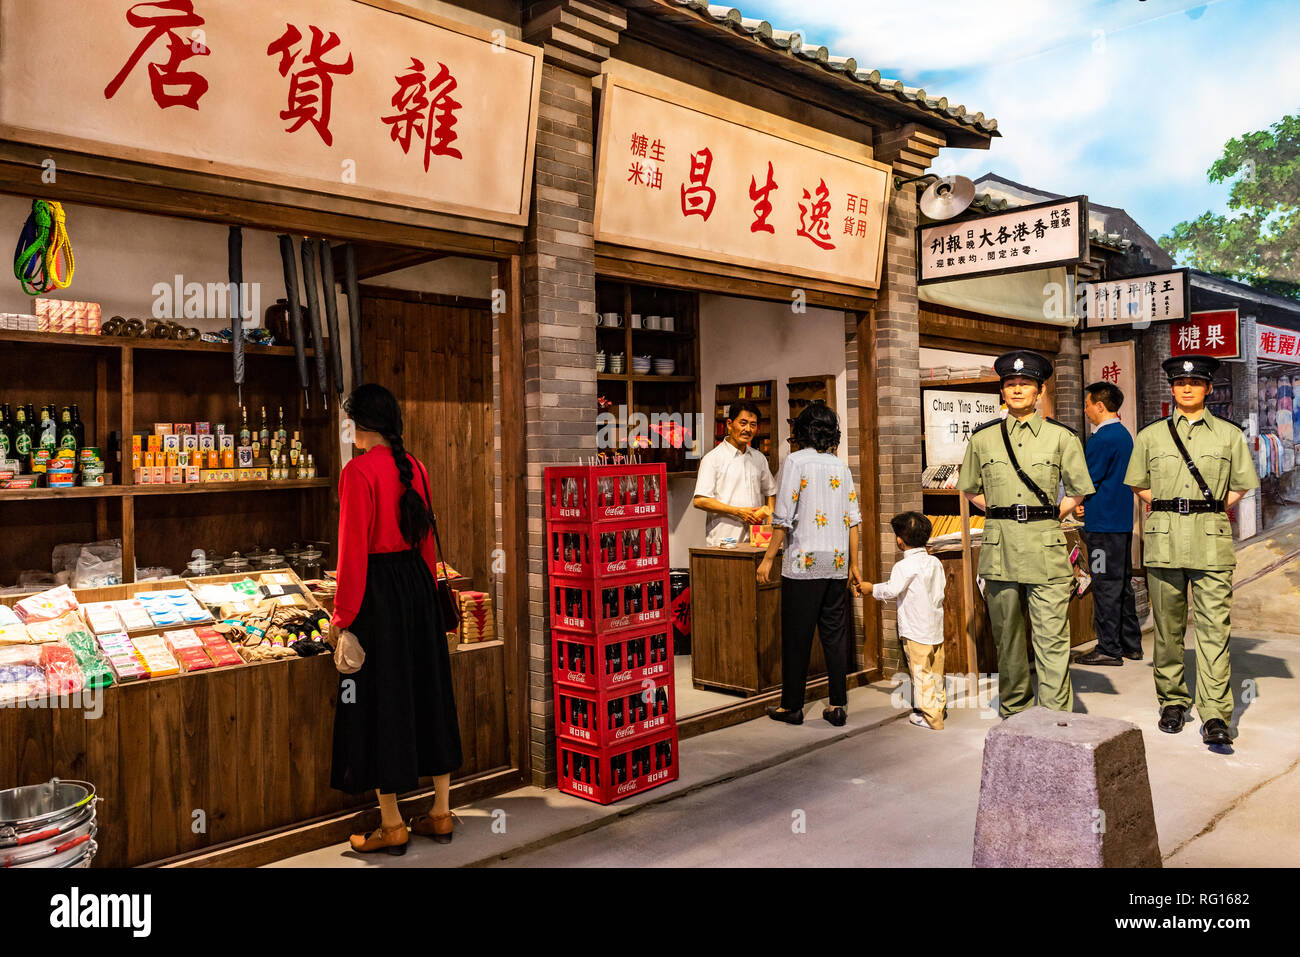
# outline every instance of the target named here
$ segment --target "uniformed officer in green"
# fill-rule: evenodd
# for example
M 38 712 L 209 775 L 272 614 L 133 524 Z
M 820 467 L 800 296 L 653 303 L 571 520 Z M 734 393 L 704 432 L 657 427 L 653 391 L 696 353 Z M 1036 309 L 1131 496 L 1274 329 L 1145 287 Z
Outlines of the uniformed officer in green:
M 1144 561 L 1155 622 L 1154 669 L 1162 732 L 1181 732 L 1191 701 L 1184 675 L 1184 641 L 1187 617 L 1187 590 L 1191 584 L 1195 618 L 1196 708 L 1202 723 L 1202 740 L 1211 747 L 1231 745 L 1230 725 L 1233 709 L 1228 648 L 1233 571 L 1236 561 L 1231 527 L 1225 510 L 1260 483 L 1243 433 L 1234 423 L 1218 418 L 1204 408 L 1219 360 L 1202 356 L 1178 356 L 1163 362 L 1177 409 L 1171 417 L 1150 424 L 1138 434 L 1125 480 L 1151 509 L 1143 534 Z M 1195 469 L 1190 469 L 1170 429 L 1171 423 Z
M 1046 708 L 1072 711 L 1073 697 L 1069 674 L 1069 604 L 1074 578 L 1061 519 L 1072 512 L 1094 490 L 1079 437 L 1067 427 L 1035 411 L 1042 384 L 1053 374 L 1050 360 L 1033 352 L 1017 351 L 1002 355 L 994 362 L 1008 416 L 981 425 L 972 433 L 960 472 L 959 488 L 973 504 L 987 511 L 978 571 L 985 582 L 985 596 L 998 652 L 1000 713 L 1004 718 L 1034 705 L 1026 641 L 1026 613 L 1032 626 L 1039 700 Z M 1058 487 L 1063 483 L 1066 495 L 1057 503 Z

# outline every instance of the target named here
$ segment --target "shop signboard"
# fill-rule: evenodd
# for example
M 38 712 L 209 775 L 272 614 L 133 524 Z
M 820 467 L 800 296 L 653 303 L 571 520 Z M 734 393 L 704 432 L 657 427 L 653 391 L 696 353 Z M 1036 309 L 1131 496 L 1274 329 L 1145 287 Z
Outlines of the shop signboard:
M 174 0 L 152 3 L 105 0 L 3 0 L 0 17 L 0 139 L 39 146 L 506 223 L 527 223 L 542 57 L 541 49 L 384 0 L 281 0 L 267 4 L 239 0 Z
M 1014 208 L 990 215 L 917 227 L 918 284 L 1004 274 L 1086 262 L 1088 257 L 1088 201 L 1085 195 Z
M 1107 382 L 1117 387 L 1125 398 L 1117 413 L 1121 422 L 1135 437 L 1138 430 L 1137 416 L 1139 407 L 1136 380 L 1136 367 L 1134 341 L 1101 344 L 1091 347 L 1087 358 L 1085 371 L 1086 383 Z
M 1272 361 L 1300 365 L 1300 331 L 1261 324 L 1257 324 L 1257 358 L 1262 361 Z
M 1234 309 L 1192 312 L 1188 321 L 1170 323 L 1170 340 L 1171 356 L 1188 355 L 1207 355 L 1222 359 L 1240 357 L 1238 311 Z
M 607 74 L 603 77 L 594 233 L 599 242 L 870 288 L 879 288 L 891 168 L 861 155 L 800 135 L 788 122 L 753 111 L 741 112 L 701 92 L 698 100 L 662 91 L 625 76 Z
M 1185 320 L 1190 314 L 1190 285 L 1186 268 L 1124 277 L 1108 280 L 1092 280 L 1087 283 L 1084 303 L 1086 328 L 1090 330 L 1158 321 Z
M 1001 408 L 1001 397 L 995 393 L 983 393 L 927 389 L 923 393 L 926 464 L 959 464 L 963 459 L 971 433 L 981 424 L 998 416 Z

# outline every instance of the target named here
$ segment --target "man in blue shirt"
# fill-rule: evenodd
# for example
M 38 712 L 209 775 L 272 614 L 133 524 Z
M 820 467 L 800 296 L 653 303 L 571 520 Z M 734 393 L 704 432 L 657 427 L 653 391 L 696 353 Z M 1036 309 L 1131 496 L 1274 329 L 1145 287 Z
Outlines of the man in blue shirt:
M 1131 555 L 1133 520 L 1133 494 L 1124 479 L 1134 445 L 1133 437 L 1117 416 L 1124 398 L 1120 388 L 1104 380 L 1086 387 L 1085 414 L 1095 429 L 1084 450 L 1095 493 L 1087 497 L 1080 511 L 1083 516 L 1094 600 L 1094 618 L 1097 641 L 1095 650 L 1077 659 L 1078 664 L 1120 666 L 1124 658 L 1142 660 L 1141 633 L 1135 610 Z

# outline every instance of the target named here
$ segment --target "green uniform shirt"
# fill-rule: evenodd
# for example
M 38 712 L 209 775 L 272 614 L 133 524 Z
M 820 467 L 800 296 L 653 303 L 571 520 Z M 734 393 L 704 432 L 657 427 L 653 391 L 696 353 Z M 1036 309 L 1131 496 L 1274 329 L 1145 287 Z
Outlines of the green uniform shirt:
M 986 519 L 978 571 L 984 579 L 1039 584 L 1069 578 L 1073 575 L 1065 537 L 1057 518 L 1044 518 L 1021 523 L 1011 519 Z M 1046 419 L 1036 412 L 1023 422 L 1007 417 L 1009 439 L 1022 470 L 1056 503 L 1058 487 L 1062 482 L 1068 496 L 1084 496 L 1095 492 L 1079 438 L 1069 428 Z M 959 490 L 975 494 L 984 493 L 987 508 L 1017 506 L 1041 507 L 1042 502 L 1018 477 L 1008 457 L 998 421 L 972 434 L 960 472 Z
M 1171 512 L 1152 512 L 1148 515 L 1144 532 L 1144 563 L 1149 566 L 1209 570 L 1234 568 L 1237 562 L 1227 513 L 1205 512 L 1184 515 Z M 1229 491 L 1244 491 L 1259 487 L 1259 481 L 1245 437 L 1238 427 L 1206 411 L 1199 420 L 1190 420 L 1181 412 L 1175 412 L 1174 421 L 1179 435 L 1216 500 L 1224 500 Z M 1169 433 L 1166 419 L 1162 419 L 1144 428 L 1138 435 L 1124 482 L 1137 489 L 1150 489 L 1154 499 L 1186 498 L 1192 501 L 1205 501 Z

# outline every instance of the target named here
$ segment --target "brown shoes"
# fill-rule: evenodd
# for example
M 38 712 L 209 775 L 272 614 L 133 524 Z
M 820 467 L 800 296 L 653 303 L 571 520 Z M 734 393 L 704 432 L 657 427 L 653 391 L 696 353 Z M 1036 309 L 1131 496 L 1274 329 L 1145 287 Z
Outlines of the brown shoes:
M 360 853 L 374 853 L 382 850 L 394 856 L 404 855 L 407 849 L 409 835 L 405 824 L 400 824 L 392 828 L 378 828 L 367 835 L 351 835 L 349 839 L 353 851 Z
M 450 844 L 453 837 L 453 815 L 449 813 L 444 815 L 437 815 L 430 813 L 417 818 L 412 819 L 410 825 L 411 831 L 422 836 L 430 837 L 440 844 Z

